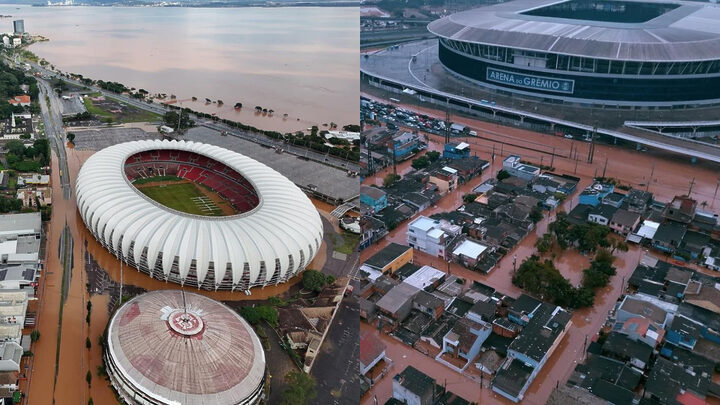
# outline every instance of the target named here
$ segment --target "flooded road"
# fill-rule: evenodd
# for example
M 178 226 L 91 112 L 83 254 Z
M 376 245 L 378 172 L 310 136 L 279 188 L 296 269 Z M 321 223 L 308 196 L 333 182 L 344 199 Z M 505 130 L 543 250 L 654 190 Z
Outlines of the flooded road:
M 478 131 L 478 135 L 487 139 L 471 137 L 456 139 L 471 143 L 473 154 L 491 162 L 494 149 L 495 159 L 483 175 L 458 188 L 458 192 L 442 198 L 438 203 L 413 217 L 454 210 L 463 205 L 462 196 L 502 169 L 502 159 L 510 154 L 519 154 L 524 160 L 549 165 L 551 160 L 556 173 L 574 174 L 581 178 L 577 192 L 563 202 L 562 209 L 568 211 L 578 204 L 578 193 L 591 183 L 591 177 L 603 175 L 616 178 L 623 184 L 650 190 L 658 200 L 669 201 L 675 195 L 687 193 L 692 182 L 692 196 L 700 202 L 707 201 L 707 210 L 713 206 L 713 196 L 718 180 L 718 166 L 704 163 L 692 164 L 686 159 L 640 152 L 604 145 L 596 145 L 594 163 L 585 162 L 590 144 L 513 128 L 503 127 L 475 120 L 455 117 L 454 121 L 463 123 Z M 561 343 L 527 391 L 523 403 L 543 405 L 556 385 L 564 384 L 577 363 L 583 360 L 587 344 L 594 339 L 623 290 L 625 284 L 646 250 L 632 244 L 628 252 L 615 252 L 617 272 L 607 287 L 597 291 L 594 307 L 574 311 L 572 319 L 573 324 Z M 450 370 L 431 358 L 385 334 L 381 337 L 388 347 L 388 355 L 395 363 L 393 370 L 363 397 L 362 404 L 373 405 L 375 395 L 379 404 L 392 397 L 392 376 L 404 369 L 405 365 L 412 365 L 443 383 L 446 377 L 448 389 L 469 400 L 484 404 L 508 402 L 487 388 L 481 389 L 479 382 Z M 536 252 L 534 243 L 545 231 L 554 214 L 547 215 L 523 241 L 504 257 L 488 275 L 474 272 L 453 263 L 449 265 L 443 260 L 415 250 L 414 261 L 416 265 L 430 265 L 468 280 L 476 280 L 491 286 L 501 292 L 516 297 L 523 292 L 512 284 L 513 256 L 517 255 L 517 264 Z M 591 258 L 572 250 L 560 253 L 554 263 L 561 273 L 576 285 L 581 281 L 583 269 L 587 267 Z M 411 219 L 400 225 L 377 244 L 363 251 L 360 260 L 365 260 L 391 242 L 406 244 L 406 231 Z M 364 184 L 381 184 L 383 177 L 393 169 L 388 167 L 374 177 L 365 179 Z M 443 140 L 440 136 L 428 135 L 431 141 L 430 150 L 440 150 Z M 403 106 L 424 114 L 442 117 L 441 113 L 432 110 Z M 410 172 L 410 162 L 403 162 L 398 167 L 398 173 Z M 509 143 L 539 150 L 533 152 Z M 373 328 L 364 323 L 360 328 Z M 577 160 L 569 158 L 577 153 Z M 652 181 L 649 177 L 654 168 Z M 551 156 L 555 147 L 555 158 Z

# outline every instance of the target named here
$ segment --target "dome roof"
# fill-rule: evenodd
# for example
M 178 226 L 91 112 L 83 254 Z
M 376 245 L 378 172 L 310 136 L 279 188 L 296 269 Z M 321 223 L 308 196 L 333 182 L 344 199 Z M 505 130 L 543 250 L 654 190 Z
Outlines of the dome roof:
M 76 194 L 78 209 L 87 227 L 107 249 L 139 269 L 156 277 L 212 289 L 223 283 L 244 288 L 287 280 L 303 269 L 314 257 L 322 242 L 323 230 L 320 215 L 305 194 L 289 180 L 276 171 L 257 161 L 232 151 L 216 146 L 194 142 L 158 140 L 144 140 L 124 143 L 108 147 L 92 155 L 81 168 L 76 183 Z M 131 155 L 150 150 L 175 150 L 192 152 L 220 162 L 233 169 L 250 182 L 259 196 L 259 204 L 250 211 L 235 215 L 220 217 L 200 216 L 180 212 L 164 206 L 146 196 L 132 185 L 124 173 L 125 162 Z
M 177 290 L 163 290 L 142 294 L 124 304 L 111 319 L 108 330 L 108 350 L 109 370 L 114 378 L 131 397 L 137 395 L 152 398 L 152 402 L 164 404 L 238 404 L 258 395 L 264 381 L 266 360 L 260 341 L 248 323 L 234 311 L 221 303 L 201 295 Z

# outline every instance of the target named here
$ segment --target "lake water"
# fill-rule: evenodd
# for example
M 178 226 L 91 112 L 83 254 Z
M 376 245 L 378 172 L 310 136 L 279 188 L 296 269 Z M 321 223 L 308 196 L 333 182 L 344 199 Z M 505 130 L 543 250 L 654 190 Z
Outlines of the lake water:
M 31 50 L 61 70 L 108 81 L 118 81 L 130 87 L 143 88 L 153 93 L 175 94 L 184 107 L 208 112 L 266 129 L 285 130 L 303 129 L 313 124 L 335 122 L 341 125 L 359 122 L 359 96 L 359 12 L 357 7 L 335 8 L 174 8 L 138 7 L 38 7 L 1 5 L 0 13 L 14 18 L 0 20 L 0 31 L 12 30 L 12 19 L 23 18 L 28 33 L 46 36 L 50 41 L 31 45 Z M 273 117 L 259 115 L 253 110 L 256 105 L 275 110 Z M 224 107 L 205 103 L 205 98 L 224 100 Z M 233 109 L 235 102 L 242 102 L 244 107 L 240 112 Z M 194 102 L 189 100 L 193 95 L 199 99 Z

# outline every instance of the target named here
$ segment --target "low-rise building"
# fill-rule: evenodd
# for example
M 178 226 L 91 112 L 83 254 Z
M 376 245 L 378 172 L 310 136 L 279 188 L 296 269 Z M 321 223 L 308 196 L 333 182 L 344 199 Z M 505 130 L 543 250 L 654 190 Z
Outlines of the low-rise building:
M 13 105 L 25 106 L 29 106 L 31 103 L 31 99 L 29 95 L 19 95 L 7 101 L 7 102 Z
M 596 182 L 585 189 L 579 196 L 579 204 L 590 205 L 594 207 L 598 206 L 605 197 L 614 191 L 614 185 L 609 183 Z
M 459 263 L 468 268 L 474 268 L 482 259 L 488 250 L 488 246 L 482 244 L 469 239 L 465 239 L 452 250 L 452 258 L 455 262 Z
M 376 187 L 361 185 L 360 196 L 360 202 L 365 205 L 369 207 L 372 212 L 377 213 L 386 208 L 388 204 L 386 192 Z
M 419 136 L 409 132 L 403 132 L 392 136 L 391 144 L 388 148 L 388 152 L 395 155 L 396 160 L 403 160 L 408 158 L 414 154 L 416 150 L 422 149 L 424 147 Z
M 386 346 L 376 334 L 365 331 L 361 331 L 359 344 L 360 346 L 360 361 L 361 375 L 365 375 L 376 365 L 385 358 L 385 354 Z
M 604 204 L 599 204 L 591 209 L 588 215 L 588 221 L 591 222 L 607 226 L 610 222 L 615 213 L 618 209 L 613 206 Z
M 623 209 L 618 209 L 612 217 L 609 223 L 609 227 L 615 232 L 621 235 L 626 236 L 635 230 L 639 225 L 641 218 L 640 214 Z
M 458 143 L 448 143 L 444 145 L 443 157 L 447 159 L 457 159 L 466 158 L 470 156 L 470 144 L 463 142 Z
M 436 387 L 435 380 L 415 368 L 411 366 L 407 366 L 403 371 L 395 376 L 392 383 L 393 387 L 393 398 L 400 401 L 404 404 L 411 405 L 433 405 L 435 399 Z
M 385 317 L 392 324 L 396 325 L 403 321 L 411 311 L 414 297 L 421 290 L 405 282 L 393 287 L 393 288 L 377 301 L 376 305 L 381 315 Z
M 466 317 L 457 321 L 450 331 L 443 337 L 443 344 L 442 353 L 449 353 L 452 357 L 465 359 L 468 362 L 472 361 L 479 353 L 482 345 L 489 336 L 492 330 L 491 325 L 483 321 L 479 322 L 474 321 Z
M 408 226 L 407 239 L 408 245 L 432 256 L 444 258 L 447 256 L 446 248 L 451 240 L 462 232 L 462 228 L 443 220 L 435 220 L 421 216 L 411 222 Z
M 652 246 L 657 249 L 669 253 L 674 253 L 680 246 L 687 231 L 687 226 L 681 223 L 668 221 L 660 224 L 652 239 Z
M 447 166 L 441 168 L 434 171 L 430 173 L 429 182 L 430 182 L 437 186 L 437 192 L 442 196 L 456 189 L 458 182 L 458 177 L 457 170 Z
M 412 247 L 402 245 L 395 243 L 391 243 L 366 260 L 360 268 L 366 267 L 382 274 L 391 274 L 406 264 L 412 262 L 413 258 L 413 251 Z
M 697 207 L 697 201 L 687 196 L 675 196 L 671 202 L 665 206 L 665 208 L 662 214 L 663 218 L 668 220 L 685 224 L 689 224 L 693 219 L 695 215 Z

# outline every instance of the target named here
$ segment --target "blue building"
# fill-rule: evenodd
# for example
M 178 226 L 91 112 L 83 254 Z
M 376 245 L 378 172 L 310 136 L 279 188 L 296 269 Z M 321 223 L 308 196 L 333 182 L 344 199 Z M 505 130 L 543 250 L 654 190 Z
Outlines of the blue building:
M 388 206 L 387 198 L 386 192 L 378 188 L 363 185 L 361 186 L 360 201 L 361 203 L 371 208 L 371 209 L 376 214 Z
M 614 191 L 614 185 L 612 184 L 596 182 L 594 184 L 588 187 L 580 194 L 579 199 L 579 204 L 591 205 L 591 206 L 595 207 L 599 205 L 603 199 Z
M 470 157 L 470 145 L 464 142 L 458 143 L 448 143 L 444 145 L 443 157 L 450 159 L 457 159 L 466 158 Z
M 408 132 L 405 132 L 401 134 L 397 134 L 392 137 L 392 145 L 388 148 L 388 152 L 394 155 L 397 160 L 403 160 L 408 158 L 413 155 L 415 150 L 424 149 L 425 145 L 421 141 L 419 135 Z
M 697 342 L 702 333 L 703 325 L 682 315 L 676 315 L 669 328 L 667 328 L 666 339 L 669 343 L 692 350 Z

